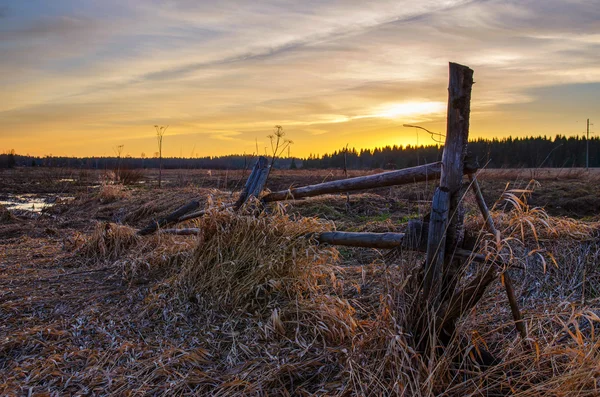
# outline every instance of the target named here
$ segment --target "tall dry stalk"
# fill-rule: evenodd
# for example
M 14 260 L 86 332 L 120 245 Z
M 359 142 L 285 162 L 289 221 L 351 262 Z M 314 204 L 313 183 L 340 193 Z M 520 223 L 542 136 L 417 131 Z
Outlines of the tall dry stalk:
M 285 132 L 282 126 L 276 125 L 274 128 L 274 133 L 267 136 L 270 140 L 271 147 L 272 151 L 272 156 L 270 164 L 270 167 L 272 167 L 274 163 L 275 159 L 283 154 L 285 150 L 289 148 L 293 143 L 293 141 L 284 138 Z

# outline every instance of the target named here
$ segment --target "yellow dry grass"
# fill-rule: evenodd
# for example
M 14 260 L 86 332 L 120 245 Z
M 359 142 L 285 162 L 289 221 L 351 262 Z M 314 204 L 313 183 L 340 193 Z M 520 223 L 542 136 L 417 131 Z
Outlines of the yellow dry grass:
M 408 288 L 414 280 L 417 257 L 404 258 L 398 266 L 386 266 L 380 261 L 346 265 L 335 248 L 319 246 L 309 234 L 332 229 L 333 224 L 312 218 L 274 214 L 212 210 L 194 224 L 203 232 L 196 236 L 153 235 L 140 238 L 130 226 L 101 222 L 90 232 L 76 237 L 73 251 L 62 251 L 63 240 L 22 238 L 14 242 L 6 257 L 22 255 L 24 266 L 6 267 L 1 275 L 0 320 L 4 334 L 0 342 L 0 394 L 99 395 L 274 395 L 403 396 L 598 395 L 599 365 L 597 328 L 600 322 L 600 277 L 595 269 L 600 256 L 596 234 L 597 225 L 548 216 L 541 209 L 529 208 L 520 192 L 511 191 L 506 209 L 492 213 L 504 240 L 483 234 L 479 246 L 510 259 L 528 330 L 528 341 L 521 341 L 515 331 L 500 283 L 496 283 L 477 307 L 458 323 L 458 333 L 443 352 L 419 352 L 411 332 Z M 475 358 L 484 347 L 501 361 L 495 366 L 481 367 Z M 468 218 L 467 226 L 473 234 L 482 229 L 481 219 Z M 547 260 L 550 253 L 558 265 L 544 266 L 537 253 Z M 563 296 L 556 280 L 578 294 Z M 477 274 L 476 264 L 464 269 Z

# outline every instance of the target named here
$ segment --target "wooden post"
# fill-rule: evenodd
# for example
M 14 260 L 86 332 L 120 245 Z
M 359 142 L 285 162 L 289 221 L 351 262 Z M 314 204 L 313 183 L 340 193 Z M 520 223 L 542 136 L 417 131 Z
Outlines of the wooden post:
M 257 172 L 256 181 L 249 187 L 245 201 L 246 201 L 252 197 L 259 198 L 263 190 L 269 176 L 271 168 L 268 161 L 266 157 L 261 156 L 257 162 Z
M 527 338 L 527 333 L 518 304 L 515 294 L 512 281 L 508 273 L 505 270 L 501 275 L 502 284 L 504 285 L 511 310 L 515 323 L 515 327 L 523 339 Z M 499 239 L 500 232 L 495 227 L 477 180 L 472 174 L 469 174 L 469 178 L 478 206 L 483 217 L 484 217 L 487 230 Z
M 439 186 L 434 194 L 428 238 L 427 253 L 425 266 L 424 295 L 425 299 L 437 301 L 441 298 L 442 278 L 449 279 L 454 276 L 454 272 L 450 265 L 451 260 L 445 256 L 451 253 L 460 241 L 462 234 L 462 216 L 460 216 L 460 192 L 464 170 L 464 163 L 468 139 L 471 91 L 473 82 L 473 69 L 454 63 L 449 64 L 449 89 L 446 139 L 442 159 L 442 167 Z
M 448 220 L 449 196 L 449 192 L 438 187 L 434 194 L 430 216 L 430 225 L 428 233 L 428 242 L 427 244 L 423 291 L 425 300 L 428 301 L 435 297 L 436 300 L 440 297 L 442 274 L 445 251 L 446 239 L 446 232 Z
M 258 198 L 260 195 L 268 178 L 270 170 L 269 162 L 265 156 L 260 156 L 254 166 L 252 171 L 240 196 L 233 206 L 236 211 L 238 209 L 252 197 Z

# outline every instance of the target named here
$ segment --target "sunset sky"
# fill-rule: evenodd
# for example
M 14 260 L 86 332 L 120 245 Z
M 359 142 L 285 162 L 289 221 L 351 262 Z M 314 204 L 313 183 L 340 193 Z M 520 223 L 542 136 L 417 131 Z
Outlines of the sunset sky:
M 143 152 L 150 156 L 157 151 L 154 124 L 170 125 L 164 140 L 165 156 L 200 156 L 244 153 L 263 152 L 274 125 L 281 125 L 293 142 L 292 155 L 324 154 L 347 145 L 358 148 L 397 144 L 434 143 L 425 133 L 401 126 L 408 122 L 444 133 L 449 60 L 467 65 L 475 70 L 471 120 L 471 138 L 537 135 L 582 135 L 588 117 L 600 132 L 600 1 L 531 0 L 523 1 L 398 0 L 394 1 L 321 1 L 63 0 L 0 0 L 0 151 L 14 149 L 19 153 L 88 156 L 114 155 L 114 147 L 124 144 L 124 153 L 137 157 Z

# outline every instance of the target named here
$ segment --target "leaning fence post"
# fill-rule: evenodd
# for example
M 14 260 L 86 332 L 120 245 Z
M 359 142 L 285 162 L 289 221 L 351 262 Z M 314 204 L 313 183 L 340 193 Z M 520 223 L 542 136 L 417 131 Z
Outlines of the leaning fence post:
M 511 278 L 507 272 L 505 269 L 501 276 L 502 284 L 504 285 L 516 328 L 523 339 L 527 339 L 527 333 L 523 318 L 518 305 L 517 299 L 515 295 L 514 288 Z M 496 229 L 495 225 L 484 199 L 478 182 L 475 176 L 469 173 L 469 178 L 480 211 L 485 220 L 486 227 L 489 232 L 499 239 L 500 232 Z
M 447 251 L 447 247 L 454 248 L 460 239 L 462 227 L 462 218 L 459 214 L 460 194 L 464 169 L 464 162 L 468 139 L 471 91 L 473 82 L 473 70 L 465 66 L 450 62 L 449 69 L 449 86 L 446 139 L 442 159 L 442 164 L 440 184 L 435 193 L 433 198 L 428 238 L 424 285 L 423 289 L 425 300 L 437 300 L 441 298 L 442 278 L 451 277 L 451 274 L 443 274 L 447 255 L 452 253 Z

